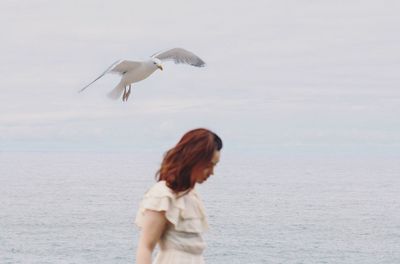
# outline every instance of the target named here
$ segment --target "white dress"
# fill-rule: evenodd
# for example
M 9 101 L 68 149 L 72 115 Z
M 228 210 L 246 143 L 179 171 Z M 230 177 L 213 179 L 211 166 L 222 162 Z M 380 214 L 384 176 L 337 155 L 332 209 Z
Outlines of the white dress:
M 179 197 L 167 186 L 165 181 L 160 181 L 146 192 L 140 206 L 135 222 L 137 226 L 141 227 L 143 223 L 143 215 L 146 209 L 157 211 L 165 211 L 166 218 L 169 222 L 166 230 L 158 243 L 159 247 L 159 251 L 153 263 L 156 264 L 204 264 L 202 253 L 206 246 L 204 242 L 201 234 L 208 229 L 208 225 L 203 204 L 197 193 L 194 189 L 184 195 Z

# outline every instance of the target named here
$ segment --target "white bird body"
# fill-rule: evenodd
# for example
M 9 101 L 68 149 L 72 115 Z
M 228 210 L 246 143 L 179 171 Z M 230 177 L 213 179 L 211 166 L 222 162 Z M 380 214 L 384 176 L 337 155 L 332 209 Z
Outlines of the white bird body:
M 157 65 L 154 64 L 152 60 L 148 60 L 141 63 L 138 67 L 126 72 L 123 76 L 121 80 L 125 85 L 129 85 L 129 84 L 141 81 L 145 79 L 152 74 L 158 69 Z
M 84 91 L 88 87 L 107 73 L 117 73 L 122 76 L 119 84 L 107 95 L 113 99 L 117 99 L 122 96 L 122 101 L 127 101 L 131 91 L 131 84 L 144 80 L 152 74 L 158 69 L 163 70 L 162 65 L 162 61 L 173 60 L 177 63 L 185 63 L 198 67 L 202 67 L 206 64 L 201 59 L 194 54 L 181 48 L 175 48 L 167 51 L 157 53 L 152 56 L 151 59 L 144 61 L 136 61 L 120 60 L 111 65 L 109 68 L 93 81 L 81 89 L 80 92 Z
M 109 93 L 108 92 L 108 97 L 112 99 L 116 99 L 120 98 L 122 94 L 124 94 L 123 101 L 125 101 L 128 99 L 130 92 L 130 88 L 126 92 L 126 87 L 134 83 L 141 81 L 145 79 L 155 72 L 159 68 L 152 62 L 154 61 L 151 60 L 140 63 L 136 66 L 122 74 L 121 82 Z

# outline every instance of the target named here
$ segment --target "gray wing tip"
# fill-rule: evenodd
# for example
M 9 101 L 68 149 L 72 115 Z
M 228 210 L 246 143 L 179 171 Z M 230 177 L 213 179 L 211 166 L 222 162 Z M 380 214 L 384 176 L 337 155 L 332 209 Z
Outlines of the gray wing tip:
M 207 64 L 203 61 L 202 61 L 196 65 L 194 66 L 201 67 L 205 67 L 206 65 Z
M 111 71 L 112 71 L 113 68 L 121 62 L 125 60 L 122 59 L 120 59 L 116 61 L 106 69 L 103 73 L 90 83 L 78 91 L 78 93 L 81 93 L 82 92 L 92 84 L 96 81 L 102 77 L 107 73 Z
M 93 83 L 89 83 L 91 84 L 87 85 L 79 90 L 78 93 L 81 93 Z
M 176 61 L 173 63 L 178 64 L 186 64 L 196 67 L 205 67 L 206 65 L 206 63 L 204 62 L 196 62 L 192 63 Z
M 191 64 L 192 66 L 199 67 L 205 67 L 206 65 L 206 64 L 203 60 L 199 59 L 197 59 L 199 60 Z

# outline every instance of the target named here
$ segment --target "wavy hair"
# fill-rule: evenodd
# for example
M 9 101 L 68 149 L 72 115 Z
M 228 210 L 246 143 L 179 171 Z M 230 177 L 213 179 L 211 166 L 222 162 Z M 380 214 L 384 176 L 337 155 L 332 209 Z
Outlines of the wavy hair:
M 215 151 L 220 151 L 223 145 L 221 139 L 218 135 L 211 131 L 203 128 L 199 128 L 190 131 L 183 135 L 177 145 L 165 153 L 160 169 L 157 171 L 156 176 L 157 181 L 166 181 L 168 187 L 176 193 L 183 192 L 192 189 L 196 183 L 196 179 L 192 179 L 191 175 L 193 170 L 196 166 L 209 164 L 211 161 Z

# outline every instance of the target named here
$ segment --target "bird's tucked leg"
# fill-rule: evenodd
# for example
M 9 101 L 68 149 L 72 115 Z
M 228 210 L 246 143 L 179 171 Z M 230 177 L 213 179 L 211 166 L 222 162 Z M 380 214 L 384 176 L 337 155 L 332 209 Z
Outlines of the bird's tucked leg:
M 127 101 L 131 92 L 131 83 L 129 86 L 128 92 L 126 94 L 126 101 Z
M 125 86 L 124 89 L 124 91 L 122 99 L 123 103 L 125 101 L 127 101 L 127 86 Z

